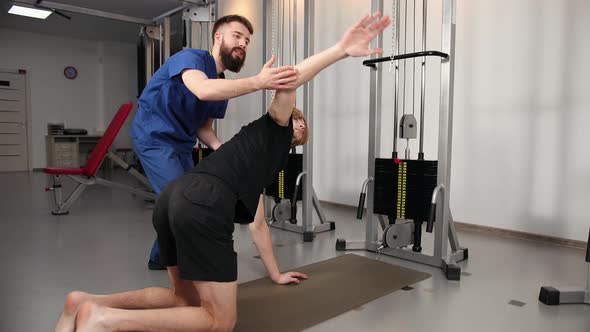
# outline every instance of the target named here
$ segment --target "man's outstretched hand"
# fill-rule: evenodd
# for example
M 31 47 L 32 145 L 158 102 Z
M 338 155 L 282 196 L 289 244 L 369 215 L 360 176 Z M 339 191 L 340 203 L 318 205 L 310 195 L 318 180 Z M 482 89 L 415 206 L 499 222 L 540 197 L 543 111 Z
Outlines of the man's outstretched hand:
M 276 57 L 272 55 L 271 59 L 264 65 L 262 69 L 256 77 L 258 89 L 292 89 L 296 87 L 294 84 L 297 78 L 297 73 L 296 69 L 292 66 L 284 66 L 276 68 L 272 67 L 275 61 Z
M 386 28 L 390 23 L 390 19 L 387 15 L 380 18 L 381 14 L 380 12 L 375 12 L 374 14 L 363 17 L 350 28 L 345 33 L 338 44 L 347 55 L 355 57 L 366 56 L 377 53 L 381 53 L 384 51 L 379 48 L 370 49 L 369 46 L 370 42 Z

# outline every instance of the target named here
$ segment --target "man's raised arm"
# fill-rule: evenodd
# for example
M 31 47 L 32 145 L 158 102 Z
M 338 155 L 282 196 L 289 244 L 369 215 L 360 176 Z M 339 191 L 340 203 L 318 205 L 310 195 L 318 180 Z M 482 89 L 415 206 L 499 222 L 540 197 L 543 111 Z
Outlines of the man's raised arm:
M 373 49 L 369 48 L 369 43 L 389 25 L 390 21 L 389 17 L 385 16 L 380 18 L 381 14 L 377 12 L 372 15 L 367 15 L 359 20 L 346 31 L 338 43 L 327 49 L 304 60 L 295 66 L 297 73 L 297 78 L 294 84 L 297 87 L 309 81 L 323 69 L 336 62 L 349 56 L 355 57 L 366 56 L 377 53 L 382 53 L 382 49 L 376 48 Z M 278 90 L 277 91 L 269 109 L 271 116 L 278 123 L 282 125 L 287 125 L 295 102 L 296 95 L 294 89 Z

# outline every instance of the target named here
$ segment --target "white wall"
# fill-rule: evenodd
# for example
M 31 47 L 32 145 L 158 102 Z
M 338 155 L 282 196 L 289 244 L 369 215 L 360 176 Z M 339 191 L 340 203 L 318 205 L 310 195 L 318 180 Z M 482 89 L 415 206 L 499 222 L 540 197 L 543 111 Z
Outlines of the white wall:
M 120 104 L 129 100 L 135 101 L 137 92 L 136 83 L 136 46 L 132 44 L 91 41 L 45 35 L 6 29 L 0 29 L 0 43 L 2 47 L 0 54 L 0 69 L 26 69 L 29 75 L 30 82 L 32 126 L 32 168 L 46 167 L 45 138 L 48 122 L 65 122 L 68 128 L 83 128 L 90 131 L 105 129 Z M 127 123 L 114 143 L 115 146 L 131 146 Z M 78 78 L 70 81 L 64 77 L 63 70 L 66 65 L 74 65 L 78 70 Z
M 130 135 L 130 130 L 137 106 L 137 98 L 138 94 L 137 85 L 137 53 L 135 44 L 116 43 L 110 42 L 103 42 L 98 45 L 99 53 L 99 68 L 102 68 L 103 76 L 99 84 L 102 84 L 102 111 L 99 109 L 99 120 L 98 123 L 102 123 L 104 128 L 108 125 L 121 104 L 127 101 L 132 101 L 134 106 L 132 111 L 113 144 L 114 147 L 128 147 L 132 149 L 133 145 Z M 104 118 L 100 119 L 101 114 Z
M 458 0 L 457 6 L 456 62 L 451 206 L 456 221 L 586 241 L 589 221 L 585 206 L 590 200 L 590 155 L 583 147 L 590 139 L 589 131 L 584 128 L 590 120 L 590 103 L 587 92 L 590 81 L 590 64 L 583 57 L 590 49 L 590 35 L 585 24 L 590 18 L 590 3 L 586 1 L 530 0 L 497 1 L 477 0 Z M 315 92 L 313 133 L 314 141 L 314 183 L 319 199 L 350 205 L 357 204 L 360 187 L 367 174 L 369 71 L 361 65 L 361 59 L 348 59 L 327 69 L 315 79 Z M 315 52 L 332 45 L 349 25 L 362 14 L 370 11 L 371 1 L 339 0 L 336 8 L 335 1 L 315 1 Z M 425 150 L 427 159 L 437 158 L 439 76 L 436 59 L 428 59 Z M 227 118 L 223 123 L 222 134 L 229 139 L 244 122 L 258 117 L 261 104 L 260 93 L 231 100 Z M 392 76 L 386 73 L 384 80 L 381 157 L 389 156 L 392 147 L 391 107 Z M 430 0 L 429 5 L 428 49 L 440 49 L 440 20 L 441 0 Z M 223 1 L 221 16 L 246 7 L 256 27 L 260 27 L 261 7 L 256 1 Z M 244 74 L 255 74 L 262 64 L 259 40 L 255 34 Z M 390 30 L 384 33 L 385 55 L 390 53 Z M 416 142 L 409 145 L 414 159 L 418 150 Z M 385 1 L 385 13 L 391 13 L 391 1 Z M 406 143 L 399 142 L 398 149 L 402 154 Z M 419 24 L 416 30 L 419 39 L 421 32 Z
M 454 185 L 452 194 L 455 218 L 467 222 L 586 241 L 590 222 L 587 205 L 590 200 L 590 154 L 585 150 L 590 134 L 586 127 L 590 120 L 590 101 L 588 97 L 590 82 L 590 64 L 584 55 L 590 51 L 590 37 L 587 23 L 590 18 L 590 2 L 582 0 L 572 1 L 542 0 L 495 1 L 472 0 L 459 2 L 457 25 L 457 50 L 453 179 Z
M 224 0 L 219 3 L 219 9 L 218 18 L 230 14 L 239 14 L 249 19 L 253 25 L 254 33 L 251 37 L 251 41 L 248 47 L 246 59 L 244 66 L 238 74 L 226 72 L 226 78 L 230 79 L 246 77 L 256 75 L 261 69 L 263 65 L 262 41 L 262 2 L 253 0 Z M 229 101 L 225 119 L 218 121 L 218 135 L 223 142 L 229 140 L 233 135 L 239 131 L 242 126 L 260 117 L 263 113 L 262 96 L 262 92 L 258 91 Z
M 362 183 L 367 176 L 368 127 L 369 115 L 368 109 L 369 101 L 369 69 L 362 65 L 363 58 L 348 58 L 326 69 L 314 79 L 314 123 L 311 124 L 314 141 L 314 184 L 319 199 L 334 202 L 351 205 L 357 204 Z M 362 15 L 370 12 L 370 1 L 345 0 L 338 3 L 336 9 L 333 1 L 316 1 L 315 16 L 315 53 L 331 46 L 339 40 L 344 31 Z

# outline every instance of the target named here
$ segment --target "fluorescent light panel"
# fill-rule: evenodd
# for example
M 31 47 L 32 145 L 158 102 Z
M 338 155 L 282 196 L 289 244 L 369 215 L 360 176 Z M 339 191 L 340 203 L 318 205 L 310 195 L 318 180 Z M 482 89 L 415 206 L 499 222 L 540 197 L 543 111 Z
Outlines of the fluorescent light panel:
M 8 13 L 18 15 L 36 18 L 41 19 L 45 19 L 53 12 L 46 10 L 40 9 L 21 6 L 19 5 L 13 4 L 13 5 L 8 12 Z

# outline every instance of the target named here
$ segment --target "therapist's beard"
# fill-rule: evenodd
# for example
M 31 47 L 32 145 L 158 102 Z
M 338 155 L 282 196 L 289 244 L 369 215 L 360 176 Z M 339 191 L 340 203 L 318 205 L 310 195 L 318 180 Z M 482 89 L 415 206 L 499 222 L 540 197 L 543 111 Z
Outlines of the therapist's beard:
M 244 54 L 243 58 L 235 57 L 232 55 L 233 51 L 237 49 L 242 49 L 237 47 L 232 48 L 226 47 L 222 39 L 220 47 L 220 56 L 223 66 L 228 70 L 237 73 L 241 70 L 246 58 L 246 53 L 242 48 Z

